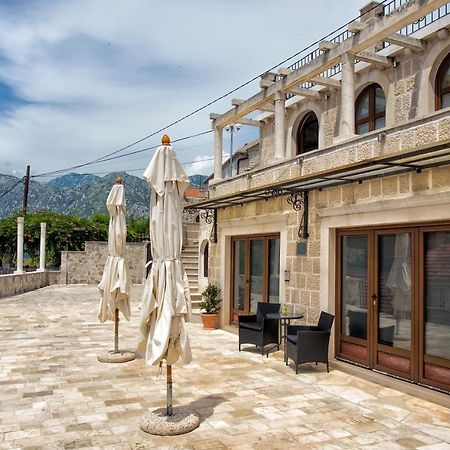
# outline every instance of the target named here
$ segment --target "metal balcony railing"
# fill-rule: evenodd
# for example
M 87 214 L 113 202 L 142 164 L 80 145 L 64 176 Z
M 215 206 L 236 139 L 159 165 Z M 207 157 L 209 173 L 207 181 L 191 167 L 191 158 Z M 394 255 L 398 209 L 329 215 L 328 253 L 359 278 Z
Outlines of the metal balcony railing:
M 447 15 L 450 14 L 450 3 L 447 4 L 435 10 L 416 21 L 399 30 L 400 34 L 407 36 L 414 34 L 419 30 L 429 25 Z M 318 57 L 321 53 L 318 47 L 312 51 L 287 67 L 290 69 L 295 70 L 308 64 Z M 383 15 L 388 15 L 411 0 L 393 0 L 383 6 Z M 353 33 L 346 30 L 333 35 L 327 36 L 327 40 L 339 44 L 353 36 Z M 340 63 L 327 69 L 321 73 L 321 76 L 331 78 L 342 71 L 342 66 Z M 310 82 L 305 82 L 299 87 L 310 89 L 314 84 Z M 388 47 L 390 43 L 384 43 L 383 48 Z M 293 97 L 289 93 L 286 98 Z

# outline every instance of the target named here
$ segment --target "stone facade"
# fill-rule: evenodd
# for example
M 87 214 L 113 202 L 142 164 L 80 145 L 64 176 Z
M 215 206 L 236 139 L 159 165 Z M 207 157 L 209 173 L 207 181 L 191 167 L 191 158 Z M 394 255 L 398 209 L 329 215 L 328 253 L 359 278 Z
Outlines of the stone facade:
M 20 274 L 12 274 L 0 275 L 0 297 L 4 297 L 23 293 L 35 290 L 46 286 L 59 284 L 60 280 L 60 271 L 46 271 L 44 272 L 27 272 Z
M 107 242 L 99 242 L 89 241 L 85 243 L 85 251 L 66 251 L 61 253 L 60 284 L 94 284 L 100 282 L 106 260 L 108 256 L 108 247 Z M 141 284 L 145 281 L 146 274 L 147 250 L 148 243 L 131 243 L 127 242 L 126 245 L 125 257 L 127 262 L 132 283 Z
M 396 62 L 389 67 L 382 68 L 374 64 L 359 62 L 355 65 L 354 88 L 355 99 L 370 83 L 376 83 L 383 89 L 386 101 L 385 127 L 360 135 L 351 135 L 339 140 L 339 125 L 342 108 L 340 89 L 325 89 L 319 99 L 313 100 L 307 97 L 287 100 L 285 120 L 286 134 L 285 159 L 275 159 L 275 118 L 268 112 L 255 117 L 263 122 L 260 128 L 260 158 L 259 167 L 226 180 L 215 180 L 210 186 L 210 200 L 236 195 L 251 189 L 270 189 L 274 184 L 360 163 L 374 158 L 397 155 L 450 139 L 450 108 L 436 110 L 434 98 L 436 75 L 439 67 L 450 52 L 449 28 L 450 21 L 447 15 L 440 23 L 421 30 L 420 37 L 427 51 L 416 52 L 404 47 L 392 52 L 392 47 L 379 50 L 379 55 L 389 55 Z M 273 198 L 217 209 L 218 244 L 210 245 L 209 281 L 219 285 L 224 293 L 223 324 L 230 324 L 231 278 L 231 237 L 249 234 L 280 233 L 280 280 L 284 271 L 290 281 L 280 281 L 280 299 L 294 311 L 304 313 L 304 322 L 315 323 L 321 309 L 334 312 L 334 232 L 338 225 L 345 227 L 351 224 L 378 224 L 434 220 L 450 220 L 448 201 L 450 194 L 450 167 L 446 165 L 421 171 L 382 177 L 365 181 L 311 191 L 309 195 L 309 233 L 306 256 L 297 256 L 298 229 L 301 217 L 287 202 L 285 197 Z M 317 116 L 319 124 L 318 149 L 297 156 L 297 132 L 304 117 L 311 111 Z M 201 235 L 209 236 L 211 225 L 202 223 Z M 380 47 L 376 45 L 366 50 L 376 51 Z M 419 211 L 416 205 L 425 205 Z

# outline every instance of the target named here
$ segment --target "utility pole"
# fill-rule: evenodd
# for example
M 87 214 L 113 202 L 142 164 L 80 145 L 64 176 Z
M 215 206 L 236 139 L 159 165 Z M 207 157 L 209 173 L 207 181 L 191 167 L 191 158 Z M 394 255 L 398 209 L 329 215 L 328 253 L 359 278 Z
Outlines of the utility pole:
M 24 217 L 27 213 L 28 205 L 29 182 L 30 182 L 30 165 L 27 165 L 26 174 L 23 181 L 24 185 L 24 189 L 23 206 L 23 213 Z

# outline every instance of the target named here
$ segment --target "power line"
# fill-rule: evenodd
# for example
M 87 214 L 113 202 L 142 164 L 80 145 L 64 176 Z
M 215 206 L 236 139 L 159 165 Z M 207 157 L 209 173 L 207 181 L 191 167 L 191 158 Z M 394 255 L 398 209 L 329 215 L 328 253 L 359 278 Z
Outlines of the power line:
M 135 151 L 120 155 L 112 156 L 108 158 L 104 158 L 70 167 L 49 172 L 38 174 L 32 176 L 33 178 L 42 177 L 46 177 L 52 175 L 57 175 L 68 171 L 95 164 L 103 163 L 104 162 L 118 159 L 140 153 L 158 148 L 160 144 L 141 149 Z M 211 133 L 214 130 L 207 130 L 202 132 L 187 136 L 177 139 L 170 141 L 173 143 L 179 142 L 196 137 Z
M 97 163 L 111 160 L 113 156 L 158 134 L 194 115 L 234 93 L 247 86 L 258 79 L 263 75 L 273 70 L 289 61 L 323 41 L 349 25 L 349 24 L 357 19 L 362 17 L 381 5 L 387 2 L 389 0 L 382 0 L 382 1 L 363 13 L 319 39 L 278 63 L 235 88 L 230 90 L 198 108 L 163 127 L 127 145 L 107 154 L 92 161 L 82 164 L 55 171 L 35 175 L 32 177 L 38 177 L 53 174 L 58 174 Z M 155 148 L 157 147 L 151 147 L 135 152 L 127 153 L 117 157 L 121 157 L 130 155 Z M 189 136 L 184 139 L 190 138 Z
M 204 158 L 206 159 L 197 160 L 193 160 L 179 163 L 183 166 L 199 162 L 210 161 L 214 160 L 214 157 Z M 128 172 L 145 171 L 147 167 L 142 167 L 144 168 L 126 169 L 120 169 L 120 172 Z M 91 172 L 91 174 L 96 175 L 110 174 L 110 173 L 114 172 L 118 172 L 117 169 L 116 171 L 98 172 Z
M 7 195 L 10 192 L 19 184 L 23 181 L 25 177 L 23 177 L 19 180 L 12 186 L 1 194 L 0 195 L 0 199 Z

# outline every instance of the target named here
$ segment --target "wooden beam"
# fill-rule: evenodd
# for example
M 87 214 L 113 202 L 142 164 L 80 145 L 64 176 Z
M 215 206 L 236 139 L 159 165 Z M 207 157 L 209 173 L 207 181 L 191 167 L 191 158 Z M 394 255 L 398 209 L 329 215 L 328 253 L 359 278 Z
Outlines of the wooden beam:
M 363 51 L 365 52 L 360 52 L 355 55 L 355 58 L 360 60 L 363 61 L 385 67 L 391 67 L 393 66 L 393 62 L 392 58 L 387 57 L 379 55 L 375 53 L 369 52 L 367 52 Z
M 240 117 L 239 122 L 240 124 L 245 125 L 260 127 L 262 124 L 262 122 L 256 120 L 241 118 Z
M 406 48 L 408 48 L 417 51 L 421 51 L 425 49 L 426 45 L 425 41 L 415 38 L 403 35 L 399 33 L 396 33 L 384 39 L 384 41 L 393 44 Z
M 272 72 L 267 72 L 261 76 L 260 83 L 260 88 L 266 88 L 270 86 L 275 82 L 277 74 Z
M 273 105 L 269 103 L 264 105 L 263 105 L 258 108 L 260 111 L 267 112 L 274 112 L 274 105 Z
M 317 99 L 317 100 L 321 98 L 321 96 L 319 92 L 308 89 L 300 88 L 289 88 L 288 92 L 294 95 Z
M 330 41 L 324 40 L 319 43 L 319 50 L 323 52 L 327 52 L 337 47 L 338 44 L 335 43 Z
M 317 76 L 312 78 L 308 81 L 310 81 L 315 84 L 325 86 L 329 88 L 338 89 L 340 89 L 341 85 L 341 81 L 321 76 Z
M 366 26 L 367 25 L 359 21 L 352 21 L 348 26 L 348 31 L 354 34 L 358 33 L 363 30 Z
M 300 67 L 267 88 L 258 92 L 239 106 L 235 107 L 221 115 L 217 120 L 216 126 L 223 127 L 232 122 L 237 122 L 243 117 L 262 106 L 273 101 L 275 92 L 282 91 L 286 92 L 302 83 L 320 74 L 329 68 L 339 63 L 343 55 L 350 52 L 355 53 L 361 52 L 397 32 L 404 27 L 446 4 L 449 0 L 409 0 L 407 8 L 400 8 L 391 12 L 388 16 L 383 16 L 379 20 L 372 22 L 358 34 L 344 41 L 336 47 L 328 52 L 320 55 L 305 65 Z
M 215 113 L 210 113 L 209 117 L 211 120 L 215 120 L 217 119 L 222 115 Z
M 281 76 L 286 76 L 293 72 L 293 69 L 281 67 L 281 68 L 278 69 L 278 74 Z
M 232 106 L 238 106 L 246 101 L 244 100 L 246 99 L 239 99 L 233 98 L 231 101 Z

